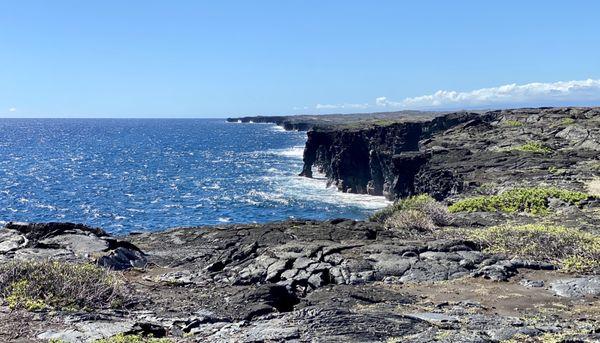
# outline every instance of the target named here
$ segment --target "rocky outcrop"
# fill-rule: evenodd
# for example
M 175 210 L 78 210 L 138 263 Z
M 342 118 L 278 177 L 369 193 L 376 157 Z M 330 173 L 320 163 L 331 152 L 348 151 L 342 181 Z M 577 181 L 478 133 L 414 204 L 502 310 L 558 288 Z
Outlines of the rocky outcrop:
M 140 299 L 124 310 L 68 312 L 38 312 L 12 311 L 0 305 L 0 340 L 88 342 L 118 334 L 140 334 L 167 337 L 177 342 L 305 342 L 316 341 L 339 342 L 497 342 L 525 337 L 551 337 L 564 331 L 577 333 L 569 338 L 595 339 L 600 338 L 594 328 L 600 320 L 595 317 L 598 291 L 597 277 L 570 277 L 555 271 L 553 264 L 513 259 L 484 252 L 468 240 L 427 235 L 407 237 L 399 232 L 387 230 L 375 223 L 338 219 L 325 222 L 307 221 L 290 221 L 258 225 L 229 225 L 221 227 L 178 228 L 162 232 L 138 234 L 116 240 L 142 251 L 147 261 L 146 268 L 124 272 L 128 285 Z M 12 224 L 4 231 L 21 235 L 40 250 L 52 251 L 60 248 L 71 251 L 76 257 L 62 260 L 69 263 L 85 261 L 73 253 L 86 251 L 106 253 L 103 242 L 112 238 L 101 231 L 80 225 L 52 223 L 48 224 Z M 43 243 L 47 238 L 66 242 L 60 247 Z M 28 328 L 16 330 L 24 320 Z M 18 258 L 9 253 L 5 259 Z M 71 233 L 81 239 L 70 239 Z M 561 300 L 561 307 L 552 307 Z
M 0 261 L 15 260 L 29 261 L 34 260 L 51 260 L 75 262 L 93 262 L 105 267 L 115 270 L 124 270 L 134 267 L 143 268 L 146 264 L 146 257 L 136 246 L 128 242 L 113 238 L 101 229 L 78 224 L 68 223 L 16 223 L 12 222 L 7 224 L 4 229 L 0 230 Z

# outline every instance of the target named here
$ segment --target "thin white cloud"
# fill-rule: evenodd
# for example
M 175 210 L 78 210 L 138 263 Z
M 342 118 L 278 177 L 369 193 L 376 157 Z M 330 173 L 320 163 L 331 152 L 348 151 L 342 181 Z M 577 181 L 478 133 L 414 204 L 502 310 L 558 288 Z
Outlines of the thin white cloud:
M 379 109 L 383 108 L 406 109 L 448 109 L 484 107 L 541 106 L 547 105 L 556 106 L 571 104 L 587 105 L 600 102 L 600 80 L 589 79 L 585 80 L 563 81 L 551 83 L 508 84 L 497 87 L 485 88 L 469 91 L 458 91 L 440 90 L 432 94 L 414 97 L 409 97 L 399 101 L 391 100 L 384 96 L 376 98 L 373 104 L 337 104 L 333 105 L 323 104 L 316 105 L 316 110 L 349 109 Z
M 380 106 L 415 108 L 460 107 L 485 106 L 490 105 L 549 104 L 600 101 L 600 80 L 587 79 L 576 81 L 563 81 L 551 83 L 532 83 L 520 85 L 510 84 L 497 87 L 487 88 L 464 92 L 441 90 L 429 95 L 406 98 L 399 102 L 390 101 L 384 98 L 378 98 L 383 100 L 378 102 Z
M 12 107 L 7 111 L 11 112 L 15 112 L 18 110 L 14 107 Z
M 318 110 L 325 109 L 365 109 L 370 107 L 371 105 L 367 103 L 363 103 L 365 104 L 318 104 L 314 107 Z
M 404 105 L 400 102 L 397 102 L 388 100 L 387 97 L 379 97 L 375 99 L 375 105 L 377 106 L 384 107 L 388 106 L 393 107 L 401 107 Z

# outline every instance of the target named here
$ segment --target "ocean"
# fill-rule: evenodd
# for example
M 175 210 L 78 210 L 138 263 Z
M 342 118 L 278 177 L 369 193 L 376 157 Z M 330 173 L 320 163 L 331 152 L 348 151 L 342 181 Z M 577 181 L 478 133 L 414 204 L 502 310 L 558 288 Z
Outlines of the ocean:
M 274 125 L 226 123 L 223 119 L 0 119 L 0 224 L 10 221 L 68 221 L 100 227 L 114 234 L 123 234 L 134 231 L 155 231 L 174 227 L 236 223 L 257 223 L 295 218 L 310 219 L 350 218 L 363 219 L 376 210 L 390 204 L 382 197 L 340 193 L 333 187 L 327 188 L 323 176 L 310 179 L 297 176 L 302 168 L 302 153 L 307 133 L 286 131 Z

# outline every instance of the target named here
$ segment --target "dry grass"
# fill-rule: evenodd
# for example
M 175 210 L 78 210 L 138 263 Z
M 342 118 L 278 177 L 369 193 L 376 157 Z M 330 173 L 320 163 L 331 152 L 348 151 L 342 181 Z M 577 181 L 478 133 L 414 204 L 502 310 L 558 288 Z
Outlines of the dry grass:
M 427 195 L 419 195 L 410 197 L 400 200 L 394 204 L 374 214 L 369 220 L 382 223 L 389 229 L 420 231 L 431 231 L 440 226 L 449 225 L 452 221 L 452 217 L 445 206 Z
M 385 226 L 390 229 L 410 230 L 419 231 L 433 231 L 436 227 L 432 219 L 423 212 L 415 210 L 403 210 L 395 213 L 384 222 Z
M 600 178 L 596 178 L 590 181 L 586 184 L 587 190 L 591 195 L 600 197 Z
M 578 230 L 563 227 L 538 224 L 518 225 L 506 225 L 489 228 L 479 229 L 467 232 L 467 237 L 482 244 L 487 252 L 505 254 L 510 256 L 557 263 L 566 271 L 582 273 L 592 273 L 600 271 L 600 236 Z
M 10 308 L 23 308 L 29 310 L 52 309 L 66 309 L 66 310 L 121 307 L 129 297 L 121 279 L 117 273 L 103 269 L 91 264 L 77 264 L 52 261 L 43 261 L 27 262 L 15 261 L 0 266 L 0 295 L 8 304 Z

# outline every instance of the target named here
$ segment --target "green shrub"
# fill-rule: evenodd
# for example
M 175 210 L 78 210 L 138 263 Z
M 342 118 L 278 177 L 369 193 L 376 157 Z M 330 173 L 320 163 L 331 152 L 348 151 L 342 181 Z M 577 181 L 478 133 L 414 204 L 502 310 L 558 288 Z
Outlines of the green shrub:
M 504 125 L 512 127 L 519 127 L 524 125 L 523 123 L 517 120 L 505 120 L 503 123 Z
M 573 118 L 567 117 L 569 118 L 564 118 L 561 122 L 561 124 L 566 125 L 571 125 L 575 123 L 575 120 Z
M 485 247 L 485 251 L 492 253 L 499 253 L 511 256 L 558 263 L 565 271 L 583 273 L 591 273 L 600 271 L 600 236 L 574 229 L 567 228 L 560 226 L 551 226 L 539 224 L 519 225 L 521 226 L 507 225 L 468 231 L 467 236 Z
M 165 338 L 161 338 L 145 337 L 141 335 L 121 334 L 116 335 L 106 339 L 100 339 L 93 342 L 98 343 L 168 343 L 172 340 Z
M 512 148 L 511 151 L 519 151 L 535 153 L 539 153 L 543 154 L 552 152 L 552 149 L 538 142 L 534 142 L 532 141 L 520 146 Z
M 11 309 L 22 308 L 33 311 L 47 308 L 68 310 L 98 308 L 117 307 L 122 305 L 127 297 L 126 293 L 121 281 L 114 272 L 103 269 L 91 264 L 77 264 L 52 261 L 13 261 L 0 266 L 0 295 L 8 304 Z
M 502 193 L 498 195 L 484 196 L 479 196 L 461 200 L 449 206 L 450 213 L 463 212 L 494 212 L 499 211 L 508 213 L 519 212 L 528 212 L 534 214 L 548 214 L 548 209 L 549 199 L 554 198 L 559 199 L 572 205 L 577 205 L 582 201 L 594 197 L 589 194 L 551 187 L 534 187 L 530 188 L 516 188 Z

